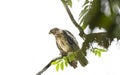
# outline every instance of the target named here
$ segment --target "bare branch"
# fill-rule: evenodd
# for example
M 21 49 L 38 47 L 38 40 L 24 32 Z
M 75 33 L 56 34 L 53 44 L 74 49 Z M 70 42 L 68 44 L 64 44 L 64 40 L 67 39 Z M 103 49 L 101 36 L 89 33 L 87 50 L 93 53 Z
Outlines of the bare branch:
M 43 69 L 36 74 L 36 75 L 40 75 L 48 69 L 51 65 L 51 63 L 57 60 L 62 58 L 62 56 L 58 56 L 60 57 L 57 57 L 51 60 Z
M 80 34 L 78 34 L 82 37 L 85 37 L 85 34 L 81 26 L 77 23 L 72 14 L 68 6 L 64 1 L 65 0 L 61 0 L 69 16 L 74 25 L 77 27 L 80 32 Z

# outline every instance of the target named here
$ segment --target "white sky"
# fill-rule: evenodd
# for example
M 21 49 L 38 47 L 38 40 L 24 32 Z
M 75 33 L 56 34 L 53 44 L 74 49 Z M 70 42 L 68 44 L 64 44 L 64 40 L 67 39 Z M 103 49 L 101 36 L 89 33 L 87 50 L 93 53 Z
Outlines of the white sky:
M 81 39 L 78 35 L 78 31 L 74 26 L 70 20 L 60 0 L 0 0 L 0 75 L 34 75 L 46 65 L 50 60 L 59 55 L 59 50 L 57 49 L 55 41 L 53 36 L 48 34 L 49 30 L 52 28 L 57 27 L 71 31 L 77 38 L 78 41 L 81 46 Z M 77 69 L 73 69 L 72 67 L 65 68 L 64 71 L 62 71 L 56 72 L 55 68 L 56 67 L 52 66 L 42 75 L 64 75 L 68 74 L 75 75 L 120 75 L 120 63 L 119 59 L 120 55 L 120 50 L 119 52 L 120 47 L 116 46 L 117 45 L 118 45 L 115 41 L 107 53 L 103 53 L 102 57 L 100 58 L 95 56 L 91 53 L 88 53 L 87 60 L 88 58 L 89 62 L 88 66 L 84 67 L 82 67 L 79 65 Z M 77 21 L 79 13 L 81 9 L 80 7 L 75 7 L 82 4 L 75 2 L 75 3 L 72 10 Z M 73 9 L 76 8 L 78 9 Z

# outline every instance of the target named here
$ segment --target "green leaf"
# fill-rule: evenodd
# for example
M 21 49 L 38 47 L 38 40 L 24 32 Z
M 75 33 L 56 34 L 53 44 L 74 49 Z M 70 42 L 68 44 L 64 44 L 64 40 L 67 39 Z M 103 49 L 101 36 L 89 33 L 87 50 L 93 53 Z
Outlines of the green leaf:
M 87 25 L 88 26 L 84 21 L 82 27 L 83 30 L 86 29 Z
M 89 7 L 87 6 L 83 9 L 85 10 L 82 10 L 79 16 L 79 20 L 84 14 L 85 16 L 85 13 L 89 10 L 87 8 Z
M 51 63 L 53 65 L 55 65 L 62 61 L 60 58 L 59 60 L 57 60 Z
M 73 61 L 75 58 L 75 57 L 74 53 L 70 53 L 72 54 L 68 54 L 67 59 L 68 57 L 69 62 Z
M 72 0 L 67 0 L 69 6 L 72 7 Z
M 53 62 L 50 64 L 55 65 L 57 64 L 57 62 Z
M 65 62 L 65 66 L 68 67 L 68 61 L 66 57 L 63 57 L 63 58 Z
M 57 64 L 56 66 L 56 70 L 58 73 L 59 68 L 59 64 Z
M 64 0 L 60 0 L 64 3 L 62 4 L 66 4 L 68 2 Z
M 64 65 L 62 61 L 60 65 L 61 69 L 62 71 L 64 69 Z
M 65 55 L 64 57 L 53 62 L 51 64 L 56 66 L 56 71 L 59 71 L 59 67 L 61 70 L 64 70 L 64 65 L 67 67 L 69 63 L 68 64 L 68 59 Z
M 102 52 L 106 52 L 106 50 L 102 49 L 98 49 Z
M 94 54 L 97 55 L 99 53 L 96 51 L 94 51 Z
M 101 52 L 99 50 L 97 53 L 100 58 L 101 56 Z
M 65 66 L 68 67 L 68 61 L 65 61 Z
M 84 4 L 82 5 L 84 6 L 89 3 L 89 0 L 86 0 Z
M 92 53 L 98 56 L 101 57 L 102 52 L 106 52 L 106 50 L 99 48 L 94 48 L 90 51 L 94 52 Z

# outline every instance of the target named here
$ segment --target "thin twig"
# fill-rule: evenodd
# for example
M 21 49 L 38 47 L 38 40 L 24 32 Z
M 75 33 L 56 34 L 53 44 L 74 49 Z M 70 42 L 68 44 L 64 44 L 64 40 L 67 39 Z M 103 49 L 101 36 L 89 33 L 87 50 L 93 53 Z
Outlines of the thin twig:
M 77 27 L 80 32 L 80 36 L 83 37 L 85 37 L 85 34 L 81 26 L 77 23 L 72 14 L 68 6 L 64 1 L 65 0 L 61 0 L 69 16 L 74 25 Z
M 40 75 L 48 69 L 51 65 L 51 63 L 57 60 L 62 58 L 62 56 L 58 56 L 60 57 L 57 57 L 51 60 L 43 69 L 36 74 L 36 75 Z

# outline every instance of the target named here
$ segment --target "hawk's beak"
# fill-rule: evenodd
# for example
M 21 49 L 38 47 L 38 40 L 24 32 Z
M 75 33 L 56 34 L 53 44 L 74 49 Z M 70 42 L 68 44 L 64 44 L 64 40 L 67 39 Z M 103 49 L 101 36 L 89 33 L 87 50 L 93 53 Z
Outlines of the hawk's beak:
M 51 34 L 51 32 L 48 33 Z
M 52 34 L 51 30 L 49 33 L 50 34 Z

